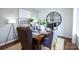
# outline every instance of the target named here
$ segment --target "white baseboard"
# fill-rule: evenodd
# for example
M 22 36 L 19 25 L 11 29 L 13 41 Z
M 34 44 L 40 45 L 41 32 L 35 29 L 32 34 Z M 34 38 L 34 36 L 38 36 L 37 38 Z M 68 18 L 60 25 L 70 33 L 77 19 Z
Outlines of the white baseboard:
M 10 43 L 18 39 L 14 39 L 12 40 L 11 40 L 5 43 L 0 44 L 0 46 L 2 46 L 6 44 Z

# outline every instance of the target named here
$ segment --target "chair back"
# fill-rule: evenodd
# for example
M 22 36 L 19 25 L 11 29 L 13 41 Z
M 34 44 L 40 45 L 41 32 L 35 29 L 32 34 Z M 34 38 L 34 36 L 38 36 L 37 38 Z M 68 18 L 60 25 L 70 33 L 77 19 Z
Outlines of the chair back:
M 28 28 L 30 27 L 17 27 L 18 37 L 18 38 L 21 43 L 23 51 L 24 50 L 32 50 L 32 31 Z
M 51 32 L 48 36 L 44 38 L 41 44 L 51 49 L 52 42 L 53 38 L 53 32 Z

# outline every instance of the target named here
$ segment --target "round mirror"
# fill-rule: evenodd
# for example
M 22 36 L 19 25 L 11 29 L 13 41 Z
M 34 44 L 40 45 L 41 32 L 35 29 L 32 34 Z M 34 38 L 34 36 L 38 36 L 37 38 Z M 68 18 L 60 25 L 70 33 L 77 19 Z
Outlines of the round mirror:
M 52 27 L 52 29 L 55 27 L 59 26 L 61 24 L 62 20 L 62 19 L 61 15 L 57 12 L 52 12 L 48 14 L 46 18 L 47 24 L 50 24 Z

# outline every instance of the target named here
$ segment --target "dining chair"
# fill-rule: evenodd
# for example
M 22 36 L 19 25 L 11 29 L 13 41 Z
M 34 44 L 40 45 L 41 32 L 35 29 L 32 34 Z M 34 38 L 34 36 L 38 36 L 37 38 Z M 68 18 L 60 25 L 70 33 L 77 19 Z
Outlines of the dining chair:
M 47 48 L 51 49 L 53 37 L 53 32 L 51 32 L 48 36 L 44 37 L 41 43 L 42 46 L 43 44 L 43 47 L 47 47 Z
M 21 42 L 22 50 L 33 50 L 33 44 L 32 35 L 32 31 L 28 28 L 30 27 L 17 27 L 18 37 L 19 41 Z

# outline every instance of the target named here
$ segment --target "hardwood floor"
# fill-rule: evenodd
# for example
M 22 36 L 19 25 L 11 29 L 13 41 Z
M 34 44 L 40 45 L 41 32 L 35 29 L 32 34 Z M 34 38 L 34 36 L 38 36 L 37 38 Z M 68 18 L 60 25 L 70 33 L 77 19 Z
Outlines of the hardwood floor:
M 3 50 L 7 48 L 11 47 L 15 45 L 20 41 L 18 40 L 14 40 L 16 41 L 13 41 L 9 43 L 5 44 L 1 46 L 0 45 L 0 50 Z
M 55 50 L 78 50 L 78 48 L 74 43 L 73 45 L 71 39 L 65 38 L 60 38 L 58 37 L 56 44 Z M 18 43 L 14 45 L 4 49 L 5 50 L 21 50 L 21 45 L 22 44 Z M 42 48 L 43 50 L 47 50 L 49 49 L 45 47 L 44 49 Z M 52 50 L 54 50 L 53 45 L 52 43 Z
M 6 50 L 21 50 L 21 48 L 22 48 L 20 43 L 18 43 L 14 45 L 5 49 Z
M 55 49 L 58 50 L 63 50 L 64 48 L 64 39 L 58 38 L 57 40 Z M 18 43 L 5 49 L 3 50 L 21 50 L 21 45 L 22 44 Z M 41 45 L 41 49 L 44 50 L 50 50 L 46 47 L 42 47 Z M 52 47 L 51 50 L 54 50 L 53 45 L 52 43 Z
M 71 39 L 65 39 L 64 46 L 64 50 L 78 50 L 78 48 L 76 44 L 73 44 Z

